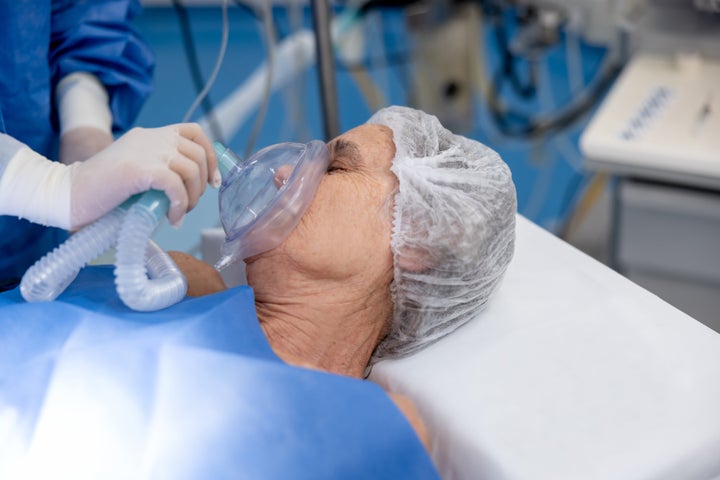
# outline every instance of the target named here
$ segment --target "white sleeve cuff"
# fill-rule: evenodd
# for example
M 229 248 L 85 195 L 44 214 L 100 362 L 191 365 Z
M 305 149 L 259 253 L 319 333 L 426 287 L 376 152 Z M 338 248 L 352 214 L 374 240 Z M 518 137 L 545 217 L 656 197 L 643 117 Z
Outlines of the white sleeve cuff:
M 84 72 L 75 72 L 64 77 L 58 84 L 55 90 L 59 115 L 61 134 L 78 127 L 93 127 L 110 133 L 112 128 L 112 114 L 109 107 L 109 96 L 104 86 L 94 75 Z
M 0 214 L 17 216 L 39 224 L 58 227 L 68 230 L 71 228 L 71 168 L 61 163 L 51 161 L 24 145 L 8 162 L 0 179 Z

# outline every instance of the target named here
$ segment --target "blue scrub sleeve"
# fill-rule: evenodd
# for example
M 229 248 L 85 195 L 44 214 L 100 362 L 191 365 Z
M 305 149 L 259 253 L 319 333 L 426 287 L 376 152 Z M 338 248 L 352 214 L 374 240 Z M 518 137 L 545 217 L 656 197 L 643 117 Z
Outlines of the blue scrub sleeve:
M 154 54 L 132 25 L 131 20 L 142 11 L 138 0 L 99 0 L 82 2 L 63 0 L 53 1 L 51 43 L 49 58 L 53 86 L 70 73 L 82 71 L 96 75 L 108 91 L 113 119 L 113 132 L 122 132 L 131 127 L 152 88 L 152 77 L 155 61 Z M 56 113 L 53 121 L 57 122 Z

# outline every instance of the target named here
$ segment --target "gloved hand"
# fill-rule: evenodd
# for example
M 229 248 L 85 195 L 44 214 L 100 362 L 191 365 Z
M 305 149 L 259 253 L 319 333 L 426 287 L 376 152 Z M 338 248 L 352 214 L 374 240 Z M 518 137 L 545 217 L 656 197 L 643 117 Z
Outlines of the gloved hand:
M 171 224 L 177 225 L 185 213 L 194 207 L 209 181 L 217 188 L 221 182 L 216 155 L 209 139 L 198 124 L 185 123 L 150 129 L 137 128 L 130 131 L 109 146 L 85 161 L 66 166 L 58 162 L 52 162 L 8 136 L 0 133 L 0 152 L 17 150 L 0 173 L 0 214 L 16 215 L 34 222 L 72 230 L 94 221 L 133 195 L 152 189 L 164 191 L 170 201 L 170 208 L 167 216 Z
M 62 163 L 69 165 L 78 161 L 84 161 L 106 148 L 112 143 L 114 139 L 111 133 L 102 129 L 88 126 L 81 126 L 68 131 L 61 134 L 60 138 L 59 159 Z
M 83 162 L 75 163 L 70 166 L 71 172 L 71 224 L 73 228 L 88 224 L 106 213 L 134 194 L 153 189 L 164 191 L 170 201 L 170 208 L 167 217 L 171 224 L 178 225 L 186 212 L 194 208 L 208 181 L 217 188 L 221 181 L 213 146 L 198 124 L 186 123 L 151 129 L 134 128 L 108 147 Z

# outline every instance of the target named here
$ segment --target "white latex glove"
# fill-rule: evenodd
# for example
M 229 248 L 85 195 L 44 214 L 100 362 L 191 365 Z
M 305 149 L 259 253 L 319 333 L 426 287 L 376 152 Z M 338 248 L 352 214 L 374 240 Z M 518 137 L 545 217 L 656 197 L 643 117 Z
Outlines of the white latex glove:
M 84 161 L 106 148 L 112 143 L 114 139 L 111 133 L 102 129 L 85 126 L 75 128 L 64 133 L 60 136 L 59 160 L 64 164 L 69 165 L 78 161 Z
M 153 189 L 164 191 L 171 202 L 167 217 L 172 225 L 178 225 L 186 212 L 194 208 L 208 181 L 217 188 L 221 181 L 217 160 L 212 144 L 199 125 L 194 123 L 184 123 L 153 129 L 134 128 L 105 149 L 85 161 L 71 165 L 71 225 L 75 227 L 88 224 L 106 213 L 134 194 Z
M 16 215 L 34 222 L 72 230 L 83 226 L 99 218 L 133 195 L 152 189 L 164 191 L 170 201 L 170 208 L 167 216 L 171 224 L 178 225 L 185 213 L 194 207 L 208 182 L 217 187 L 222 182 L 212 144 L 198 124 L 185 123 L 150 129 L 134 128 L 108 147 L 84 161 L 67 166 L 57 162 L 53 162 L 13 140 L 20 147 L 0 174 L 0 214 Z

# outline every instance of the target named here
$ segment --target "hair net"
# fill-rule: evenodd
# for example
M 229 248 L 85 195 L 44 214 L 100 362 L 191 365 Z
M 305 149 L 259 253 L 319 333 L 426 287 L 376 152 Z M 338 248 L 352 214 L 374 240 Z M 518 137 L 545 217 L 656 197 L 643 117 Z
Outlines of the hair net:
M 480 143 L 450 132 L 434 116 L 407 107 L 390 107 L 379 111 L 369 119 L 368 123 L 386 125 L 392 129 L 396 151 L 391 170 L 398 179 L 399 188 L 394 199 L 394 213 L 391 243 L 394 265 L 394 280 L 391 287 L 394 309 L 390 332 L 374 351 L 373 362 L 383 358 L 404 356 L 436 341 L 475 317 L 496 289 L 513 255 L 515 234 L 516 193 L 509 168 L 495 151 Z

